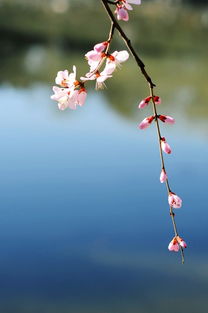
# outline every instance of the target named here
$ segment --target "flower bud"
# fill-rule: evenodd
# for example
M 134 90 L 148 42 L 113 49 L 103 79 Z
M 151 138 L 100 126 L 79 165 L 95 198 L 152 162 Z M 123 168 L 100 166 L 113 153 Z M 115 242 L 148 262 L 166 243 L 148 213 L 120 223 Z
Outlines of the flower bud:
M 149 116 L 151 117 L 147 117 L 138 125 L 138 129 L 139 128 L 142 130 L 146 128 L 151 124 L 154 119 L 154 116 Z
M 171 241 L 168 246 L 168 250 L 171 251 L 173 251 L 178 252 L 180 248 L 177 240 L 175 236 Z
M 183 240 L 180 242 L 180 245 L 182 248 L 186 248 L 187 246 L 186 242 Z
M 138 108 L 142 109 L 143 108 L 147 106 L 152 98 L 150 95 L 149 97 L 147 97 L 140 102 L 138 106 Z M 154 96 L 154 100 L 155 104 L 160 104 L 161 102 L 161 98 L 157 96 Z
M 128 11 L 123 6 L 119 6 L 117 5 L 115 13 L 117 14 L 117 19 L 120 20 L 128 21 L 129 19 Z
M 78 92 L 77 100 L 77 104 L 80 106 L 83 106 L 85 102 L 87 96 L 87 92 L 85 88 L 81 88 Z
M 163 183 L 167 180 L 167 175 L 164 169 L 162 169 L 160 176 L 160 182 Z
M 138 108 L 141 109 L 147 106 L 149 103 L 152 97 L 150 96 L 144 99 L 139 103 Z
M 180 208 L 182 205 L 182 199 L 174 193 L 172 192 L 170 192 L 168 198 L 168 202 L 170 206 L 170 207 L 175 208 Z
M 186 242 L 180 237 L 178 236 L 176 237 L 179 244 L 182 248 L 186 248 L 187 246 Z
M 108 43 L 106 40 L 105 42 L 99 43 L 94 46 L 94 50 L 99 53 L 104 51 L 106 48 L 108 44 Z
M 165 123 L 174 124 L 175 123 L 175 119 L 170 116 L 166 115 L 158 115 L 158 117 L 161 121 Z
M 158 96 L 154 96 L 154 100 L 155 104 L 161 104 L 161 98 Z
M 85 58 L 89 61 L 94 61 L 94 62 L 96 61 L 100 61 L 102 58 L 102 54 L 94 50 L 92 50 L 90 51 L 85 54 Z
M 170 154 L 172 151 L 168 143 L 166 142 L 165 137 L 162 137 L 161 140 L 161 147 L 164 152 L 168 154 Z

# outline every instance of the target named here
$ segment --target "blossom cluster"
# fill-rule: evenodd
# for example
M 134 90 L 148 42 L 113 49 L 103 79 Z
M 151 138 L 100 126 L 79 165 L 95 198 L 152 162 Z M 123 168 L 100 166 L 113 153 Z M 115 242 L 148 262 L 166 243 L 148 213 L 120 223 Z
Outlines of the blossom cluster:
M 160 121 L 167 124 L 174 124 L 176 120 L 172 117 L 167 115 L 160 115 L 156 114 L 156 115 L 149 116 L 144 119 L 143 120 L 138 126 L 138 128 L 142 130 L 145 129 L 150 126 L 153 121 L 159 122 Z M 170 184 L 167 184 L 169 192 L 168 195 L 168 202 L 172 213 L 172 209 L 176 209 L 181 208 L 182 204 L 182 200 L 180 197 L 170 190 L 169 185 Z M 186 248 L 187 245 L 185 243 L 179 236 L 175 236 L 167 248 L 171 251 L 177 251 L 181 248 L 179 247 Z M 161 98 L 157 96 L 149 96 L 144 99 L 139 103 L 138 108 L 141 109 L 145 108 L 150 102 L 152 99 L 153 105 L 157 105 L 161 103 Z M 161 153 L 163 152 L 162 151 L 167 154 L 171 154 L 172 150 L 170 146 L 167 142 L 165 138 L 160 136 L 160 143 Z M 164 161 L 163 163 L 160 175 L 160 182 L 162 183 L 166 182 L 167 183 L 168 178 L 164 165 Z M 156 113 L 156 108 L 155 111 Z
M 85 58 L 87 59 L 90 69 L 88 73 L 85 74 L 85 76 L 81 76 L 79 80 L 76 79 L 76 65 L 73 66 L 73 72 L 69 74 L 68 70 L 60 71 L 57 74 L 55 81 L 55 83 L 61 87 L 53 86 L 53 90 L 54 94 L 50 98 L 58 102 L 58 107 L 60 110 L 64 110 L 68 108 L 75 110 L 77 106 L 83 106 L 85 102 L 87 95 L 87 91 L 85 86 L 85 82 L 95 80 L 96 82 L 96 89 L 102 89 L 105 85 L 105 81 L 109 78 L 111 78 L 113 73 L 116 69 L 118 67 L 129 58 L 129 54 L 126 50 L 120 51 L 115 51 L 111 54 L 107 53 L 107 49 L 110 42 L 106 41 L 96 44 L 93 49 L 85 54 Z M 99 71 L 103 64 L 105 60 L 105 65 L 102 71 Z
M 51 99 L 56 101 L 58 102 L 58 106 L 60 110 L 64 110 L 69 107 L 71 109 L 75 110 L 77 106 L 77 105 L 82 106 L 84 105 L 87 94 L 87 92 L 84 86 L 80 81 L 76 80 L 76 66 L 73 66 L 73 72 L 69 74 L 68 70 L 60 71 L 57 74 L 55 81 L 60 87 L 54 86 L 53 87 L 54 95 L 51 96 Z
M 85 56 L 87 60 L 90 67 L 90 71 L 89 72 L 85 74 L 85 77 L 81 77 L 81 80 L 85 82 L 85 81 L 92 80 L 96 80 L 96 89 L 98 89 L 103 88 L 105 80 L 111 77 L 116 68 L 120 66 L 120 64 L 124 62 L 129 58 L 129 54 L 126 50 L 120 51 L 115 51 L 111 54 L 103 52 L 105 48 L 105 41 L 104 43 L 98 44 L 94 46 L 94 49 L 86 53 Z M 99 68 L 104 60 L 106 60 L 104 69 L 103 69 L 100 73 Z
M 185 248 L 187 247 L 187 245 L 185 241 L 180 237 L 179 236 L 175 236 L 171 241 L 168 246 L 169 251 L 173 251 L 178 252 L 180 248 L 180 247 Z

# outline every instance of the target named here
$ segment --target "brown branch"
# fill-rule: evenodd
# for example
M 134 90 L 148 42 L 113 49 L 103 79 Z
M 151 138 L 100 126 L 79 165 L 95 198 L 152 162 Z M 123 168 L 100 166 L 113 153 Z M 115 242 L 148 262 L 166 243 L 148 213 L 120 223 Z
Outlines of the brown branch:
M 106 1 L 110 4 L 116 5 L 118 2 L 119 4 L 119 0 L 114 2 L 115 1 L 108 0 Z

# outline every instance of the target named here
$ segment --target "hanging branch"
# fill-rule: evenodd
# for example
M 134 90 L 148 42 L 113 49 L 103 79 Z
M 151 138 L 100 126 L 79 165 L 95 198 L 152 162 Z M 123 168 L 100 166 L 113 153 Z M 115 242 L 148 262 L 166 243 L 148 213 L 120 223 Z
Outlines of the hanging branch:
M 67 108 L 75 109 L 79 106 L 83 106 L 87 96 L 86 84 L 90 81 L 96 81 L 96 90 L 105 87 L 105 80 L 111 78 L 113 73 L 118 66 L 129 58 L 129 54 L 126 50 L 109 53 L 110 46 L 116 29 L 124 41 L 128 49 L 145 79 L 149 87 L 150 95 L 141 101 L 138 107 L 142 109 L 152 102 L 153 115 L 145 118 L 137 127 L 141 129 L 145 129 L 154 121 L 156 125 L 157 134 L 161 164 L 160 182 L 166 184 L 168 199 L 170 216 L 173 224 L 174 236 L 169 244 L 168 249 L 176 252 L 180 250 L 182 263 L 184 263 L 184 248 L 186 248 L 186 243 L 179 235 L 176 224 L 175 218 L 175 214 L 173 209 L 180 208 L 182 204 L 182 200 L 175 193 L 171 191 L 164 162 L 163 152 L 169 154 L 171 153 L 171 149 L 165 138 L 161 136 L 161 134 L 159 122 L 173 124 L 175 120 L 171 117 L 166 115 L 158 115 L 157 109 L 156 105 L 161 103 L 161 99 L 153 93 L 156 86 L 152 79 L 146 70 L 145 65 L 132 45 L 131 42 L 116 19 L 113 12 L 111 10 L 110 5 L 116 6 L 117 20 L 129 21 L 128 10 L 132 10 L 130 3 L 138 5 L 141 4 L 141 0 L 117 0 L 113 1 L 109 0 L 100 0 L 110 20 L 111 24 L 108 39 L 95 45 L 92 50 L 86 53 L 85 56 L 90 67 L 89 71 L 77 81 L 76 74 L 76 65 L 73 66 L 73 72 L 69 74 L 68 70 L 59 71 L 55 80 L 60 87 L 55 86 L 53 87 L 54 95 L 51 96 L 52 99 L 58 102 L 58 106 L 60 110 L 64 110 Z
M 152 100 L 152 104 L 154 116 L 155 123 L 156 125 L 159 148 L 161 163 L 161 173 L 166 173 L 165 165 L 164 160 L 162 149 L 161 142 L 163 142 L 163 138 L 161 134 L 158 118 L 159 117 L 157 111 L 155 100 L 154 90 L 153 89 L 157 86 L 153 83 L 152 79 L 145 69 L 145 65 L 132 45 L 130 40 L 125 33 L 117 21 L 108 4 L 117 4 L 119 1 L 114 2 L 106 0 L 101 0 L 102 3 L 111 22 L 117 30 L 124 41 L 128 49 L 131 53 L 146 80 L 149 86 L 150 92 L 150 99 Z M 185 248 L 187 246 L 181 238 L 180 238 L 178 233 L 175 218 L 175 214 L 173 211 L 173 206 L 170 205 L 170 214 L 173 226 L 175 236 L 172 241 L 173 245 L 177 245 L 179 248 L 181 253 L 181 257 L 182 265 L 184 262 L 184 257 L 183 244 Z M 165 182 L 167 190 L 168 196 L 169 198 L 173 194 L 170 189 L 169 182 L 167 176 L 166 177 Z M 147 125 L 152 122 L 147 121 Z

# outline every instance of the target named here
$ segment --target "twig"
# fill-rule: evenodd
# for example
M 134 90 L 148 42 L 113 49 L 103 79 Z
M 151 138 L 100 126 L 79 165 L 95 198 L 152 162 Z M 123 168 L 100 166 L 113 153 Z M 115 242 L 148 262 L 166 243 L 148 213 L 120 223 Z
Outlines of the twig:
M 158 118 L 157 110 L 154 98 L 154 94 L 153 89 L 154 88 L 150 87 L 150 95 L 152 100 L 153 114 L 154 112 L 156 126 L 158 139 L 159 149 L 160 156 L 161 162 L 161 169 L 162 169 L 166 172 L 164 159 L 162 150 L 161 145 L 161 133 Z M 175 237 L 178 237 L 178 233 L 175 219 L 175 215 L 173 211 L 173 209 L 170 205 L 170 215 L 172 222 L 175 235 Z M 167 191 L 168 196 L 171 191 L 168 179 L 168 177 L 165 182 L 167 190 Z M 179 245 L 180 249 L 181 255 L 182 264 L 184 264 L 184 260 L 185 261 L 183 248 Z
M 119 0 L 115 1 L 108 0 L 106 1 L 110 4 L 117 5 L 115 4 L 119 3 Z

